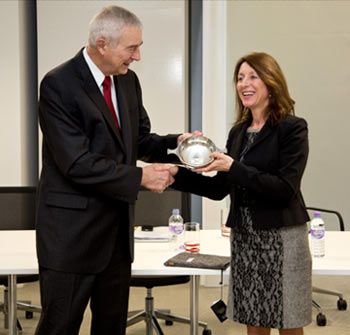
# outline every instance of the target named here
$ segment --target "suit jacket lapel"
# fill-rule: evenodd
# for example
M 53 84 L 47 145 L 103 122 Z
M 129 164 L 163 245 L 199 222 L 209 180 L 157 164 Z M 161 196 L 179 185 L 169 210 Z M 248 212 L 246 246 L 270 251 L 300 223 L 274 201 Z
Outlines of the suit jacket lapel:
M 244 137 L 247 131 L 248 126 L 249 128 L 250 121 L 249 121 L 242 123 L 241 127 L 237 130 L 237 134 L 234 138 L 233 140 L 234 142 L 231 148 L 230 153 L 231 157 L 239 161 L 239 157 L 241 152 L 242 144 L 244 140 Z M 252 149 L 261 143 L 264 139 L 270 135 L 273 130 L 273 126 L 271 124 L 268 120 L 265 124 L 256 138 L 250 147 L 247 152 L 251 151 Z
M 131 163 L 132 155 L 131 156 L 132 150 L 132 137 L 130 119 L 126 103 L 125 96 L 122 86 L 119 84 L 118 77 L 114 75 L 114 82 L 115 84 L 117 97 L 119 114 L 121 125 L 123 141 L 125 147 L 126 159 L 126 163 L 129 164 Z
M 75 59 L 76 64 L 82 78 L 82 86 L 87 93 L 88 96 L 102 113 L 107 123 L 115 135 L 123 151 L 125 150 L 123 142 L 120 131 L 117 128 L 114 121 L 110 111 L 91 73 L 83 57 L 82 51 L 80 51 Z
M 244 138 L 247 129 L 249 124 L 246 122 L 247 123 L 243 123 L 238 131 L 238 133 L 233 140 L 233 144 L 230 151 L 230 156 L 234 158 L 235 160 L 239 160 L 240 150 L 241 152 L 242 145 Z

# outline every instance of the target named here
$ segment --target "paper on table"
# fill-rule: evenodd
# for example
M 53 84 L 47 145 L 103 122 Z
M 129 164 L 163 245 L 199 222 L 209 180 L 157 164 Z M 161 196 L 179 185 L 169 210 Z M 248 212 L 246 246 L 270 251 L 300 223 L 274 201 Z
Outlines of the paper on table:
M 154 227 L 152 231 L 142 231 L 140 226 L 135 231 L 134 237 L 136 242 L 169 242 L 172 238 L 171 234 L 168 229 L 168 227 Z

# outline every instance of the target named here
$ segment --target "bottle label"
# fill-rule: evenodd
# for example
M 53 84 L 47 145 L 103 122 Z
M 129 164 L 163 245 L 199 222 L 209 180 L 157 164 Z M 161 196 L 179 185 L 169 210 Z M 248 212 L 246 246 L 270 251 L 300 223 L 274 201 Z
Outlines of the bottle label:
M 311 229 L 310 234 L 311 234 L 311 238 L 316 239 L 323 239 L 325 235 L 325 230 L 323 229 Z
M 169 224 L 169 228 L 170 232 L 174 234 L 179 235 L 183 232 L 184 229 L 183 224 Z

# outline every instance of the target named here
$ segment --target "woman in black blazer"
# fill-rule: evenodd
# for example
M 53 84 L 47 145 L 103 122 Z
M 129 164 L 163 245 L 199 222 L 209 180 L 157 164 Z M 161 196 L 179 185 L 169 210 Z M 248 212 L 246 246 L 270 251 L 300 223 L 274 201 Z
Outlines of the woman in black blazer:
M 227 141 L 227 154 L 217 152 L 213 153 L 214 161 L 206 167 L 197 169 L 193 172 L 180 167 L 172 187 L 221 201 L 229 193 L 231 200 L 230 210 L 226 225 L 232 228 L 231 238 L 232 258 L 227 317 L 247 325 L 247 334 L 269 335 L 272 328 L 277 328 L 281 334 L 303 335 L 303 327 L 311 322 L 311 259 L 308 243 L 308 233 L 306 223 L 309 219 L 300 189 L 301 180 L 307 162 L 308 152 L 308 132 L 306 120 L 294 116 L 294 102 L 289 94 L 287 84 L 279 65 L 273 57 L 264 53 L 253 53 L 239 59 L 234 72 L 234 80 L 236 87 L 237 120 L 230 132 Z M 214 177 L 204 176 L 197 172 L 219 171 Z

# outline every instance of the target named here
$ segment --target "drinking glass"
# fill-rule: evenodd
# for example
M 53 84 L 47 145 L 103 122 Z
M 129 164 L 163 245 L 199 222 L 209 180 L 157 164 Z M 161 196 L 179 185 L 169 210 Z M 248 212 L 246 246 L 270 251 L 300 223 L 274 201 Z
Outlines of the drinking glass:
M 184 225 L 184 247 L 186 252 L 190 252 L 195 253 L 200 251 L 200 224 L 196 222 L 186 222 Z

